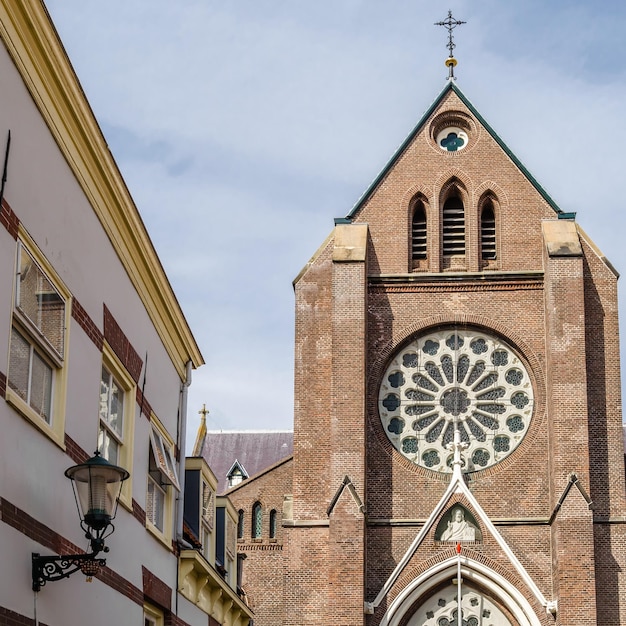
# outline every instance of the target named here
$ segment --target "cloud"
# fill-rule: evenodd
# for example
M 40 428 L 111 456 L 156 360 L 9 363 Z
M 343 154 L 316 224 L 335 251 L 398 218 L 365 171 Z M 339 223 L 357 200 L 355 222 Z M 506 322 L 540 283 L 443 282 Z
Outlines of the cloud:
M 197 411 L 205 401 L 216 427 L 289 427 L 293 409 L 293 295 L 291 282 L 333 227 L 333 218 L 346 215 L 445 85 L 446 31 L 432 25 L 447 13 L 426 0 L 383 3 L 376 0 L 241 0 L 237 2 L 198 1 L 48 0 L 49 9 L 208 363 L 195 374 L 189 400 L 190 431 L 198 425 Z M 579 222 L 618 269 L 626 267 L 622 238 L 626 217 L 618 191 L 626 164 L 621 136 L 623 103 L 626 98 L 623 28 L 626 24 L 626 6 L 613 2 L 601 12 L 590 1 L 508 3 L 502 0 L 462 1 L 453 12 L 468 23 L 455 30 L 458 85 L 497 133 L 564 211 L 576 211 Z

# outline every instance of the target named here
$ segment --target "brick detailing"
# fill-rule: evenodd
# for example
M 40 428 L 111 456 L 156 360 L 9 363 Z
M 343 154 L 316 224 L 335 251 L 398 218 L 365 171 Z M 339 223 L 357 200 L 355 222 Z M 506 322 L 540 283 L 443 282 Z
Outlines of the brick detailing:
M 77 464 L 83 463 L 89 459 L 90 455 L 84 450 L 65 432 L 64 442 L 66 447 L 66 452 L 69 457 Z
M 144 598 L 140 589 L 139 589 L 127 580 L 108 567 L 104 567 L 96 576 L 99 580 L 107 585 L 117 592 L 139 605 L 143 605 Z
M 143 592 L 144 596 L 150 601 L 156 604 L 167 611 L 171 610 L 172 589 L 144 566 L 142 566 Z
M 0 224 L 2 224 L 13 238 L 13 239 L 17 240 L 20 221 L 4 198 L 0 207 Z
M 104 338 L 103 334 L 75 297 L 72 301 L 71 313 L 73 318 L 85 332 L 95 345 L 101 352 L 103 348 Z
M 83 550 L 0 496 L 0 520 L 57 554 L 76 554 L 83 553 Z M 144 593 L 127 580 L 106 566 L 95 576 L 101 581 L 139 605 L 143 605 Z M 14 622 L 18 624 L 28 624 L 31 622 Z M 5 624 L 1 620 L 0 624 Z
M 145 397 L 145 396 L 138 386 L 136 389 L 136 401 L 139 406 L 141 410 L 141 414 L 143 414 L 146 418 L 150 419 L 151 414 L 152 412 L 152 408 L 150 404 Z
M 22 615 L 4 607 L 0 607 L 0 623 L 3 626 L 36 626 L 34 619 Z M 47 626 L 44 622 L 38 622 L 39 626 Z
M 58 534 L 5 499 L 0 497 L 0 519 L 5 523 L 49 549 L 59 554 L 74 554 L 82 552 L 81 549 Z
M 1 372 L 0 373 L 0 397 L 6 398 L 6 388 L 7 380 L 6 375 Z
M 143 362 L 105 304 L 104 306 L 104 337 L 129 373 L 135 382 L 138 383 L 141 372 L 143 366 Z
M 146 514 L 145 512 L 135 499 L 132 499 L 132 512 L 134 517 L 144 526 L 146 521 Z

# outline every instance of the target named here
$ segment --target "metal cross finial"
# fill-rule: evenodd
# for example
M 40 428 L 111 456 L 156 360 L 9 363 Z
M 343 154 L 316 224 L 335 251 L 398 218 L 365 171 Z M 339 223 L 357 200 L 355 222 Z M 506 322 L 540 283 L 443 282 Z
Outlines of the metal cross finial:
M 449 38 L 447 46 L 449 50 L 449 56 L 446 61 L 446 65 L 449 69 L 449 74 L 448 79 L 454 79 L 454 67 L 457 62 L 453 55 L 453 51 L 455 47 L 453 39 L 453 31 L 457 26 L 467 23 L 464 21 L 456 20 L 452 15 L 451 9 L 450 11 L 449 9 L 447 18 L 445 20 L 435 23 L 435 25 L 444 26 L 447 28 L 449 34 Z
M 203 420 L 205 420 L 207 415 L 209 414 L 209 412 L 206 408 L 206 406 L 207 405 L 203 404 L 203 408 L 198 412 L 202 417 Z

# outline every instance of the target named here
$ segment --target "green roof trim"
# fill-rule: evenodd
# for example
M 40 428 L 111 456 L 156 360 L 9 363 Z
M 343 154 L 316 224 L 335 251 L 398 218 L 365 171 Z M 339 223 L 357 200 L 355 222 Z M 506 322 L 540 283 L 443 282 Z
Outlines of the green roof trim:
M 344 223 L 336 220 L 345 220 L 352 221 L 374 191 L 386 176 L 397 160 L 409 145 L 428 119 L 439 105 L 448 91 L 452 91 L 456 94 L 475 117 L 539 193 L 552 209 L 559 215 L 564 213 L 549 195 L 491 127 L 458 87 L 450 80 L 441 92 L 378 175 L 361 196 L 348 215 L 344 218 L 336 218 L 335 223 Z M 568 213 L 568 219 L 573 219 L 576 213 Z

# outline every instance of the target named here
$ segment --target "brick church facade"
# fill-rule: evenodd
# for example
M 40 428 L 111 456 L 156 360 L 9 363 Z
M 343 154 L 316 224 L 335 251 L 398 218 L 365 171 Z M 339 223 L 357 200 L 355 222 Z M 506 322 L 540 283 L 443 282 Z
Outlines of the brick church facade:
M 576 222 L 574 214 L 561 211 L 451 80 L 347 218 L 342 218 L 295 280 L 295 411 L 293 456 L 228 491 L 244 523 L 238 547 L 246 556 L 243 584 L 255 613 L 255 626 L 334 624 L 345 626 L 482 626 L 626 625 L 626 515 L 620 381 L 616 271 Z M 278 528 L 269 527 L 268 511 L 280 510 Z M 254 536 L 254 515 L 258 515 L 260 535 Z

